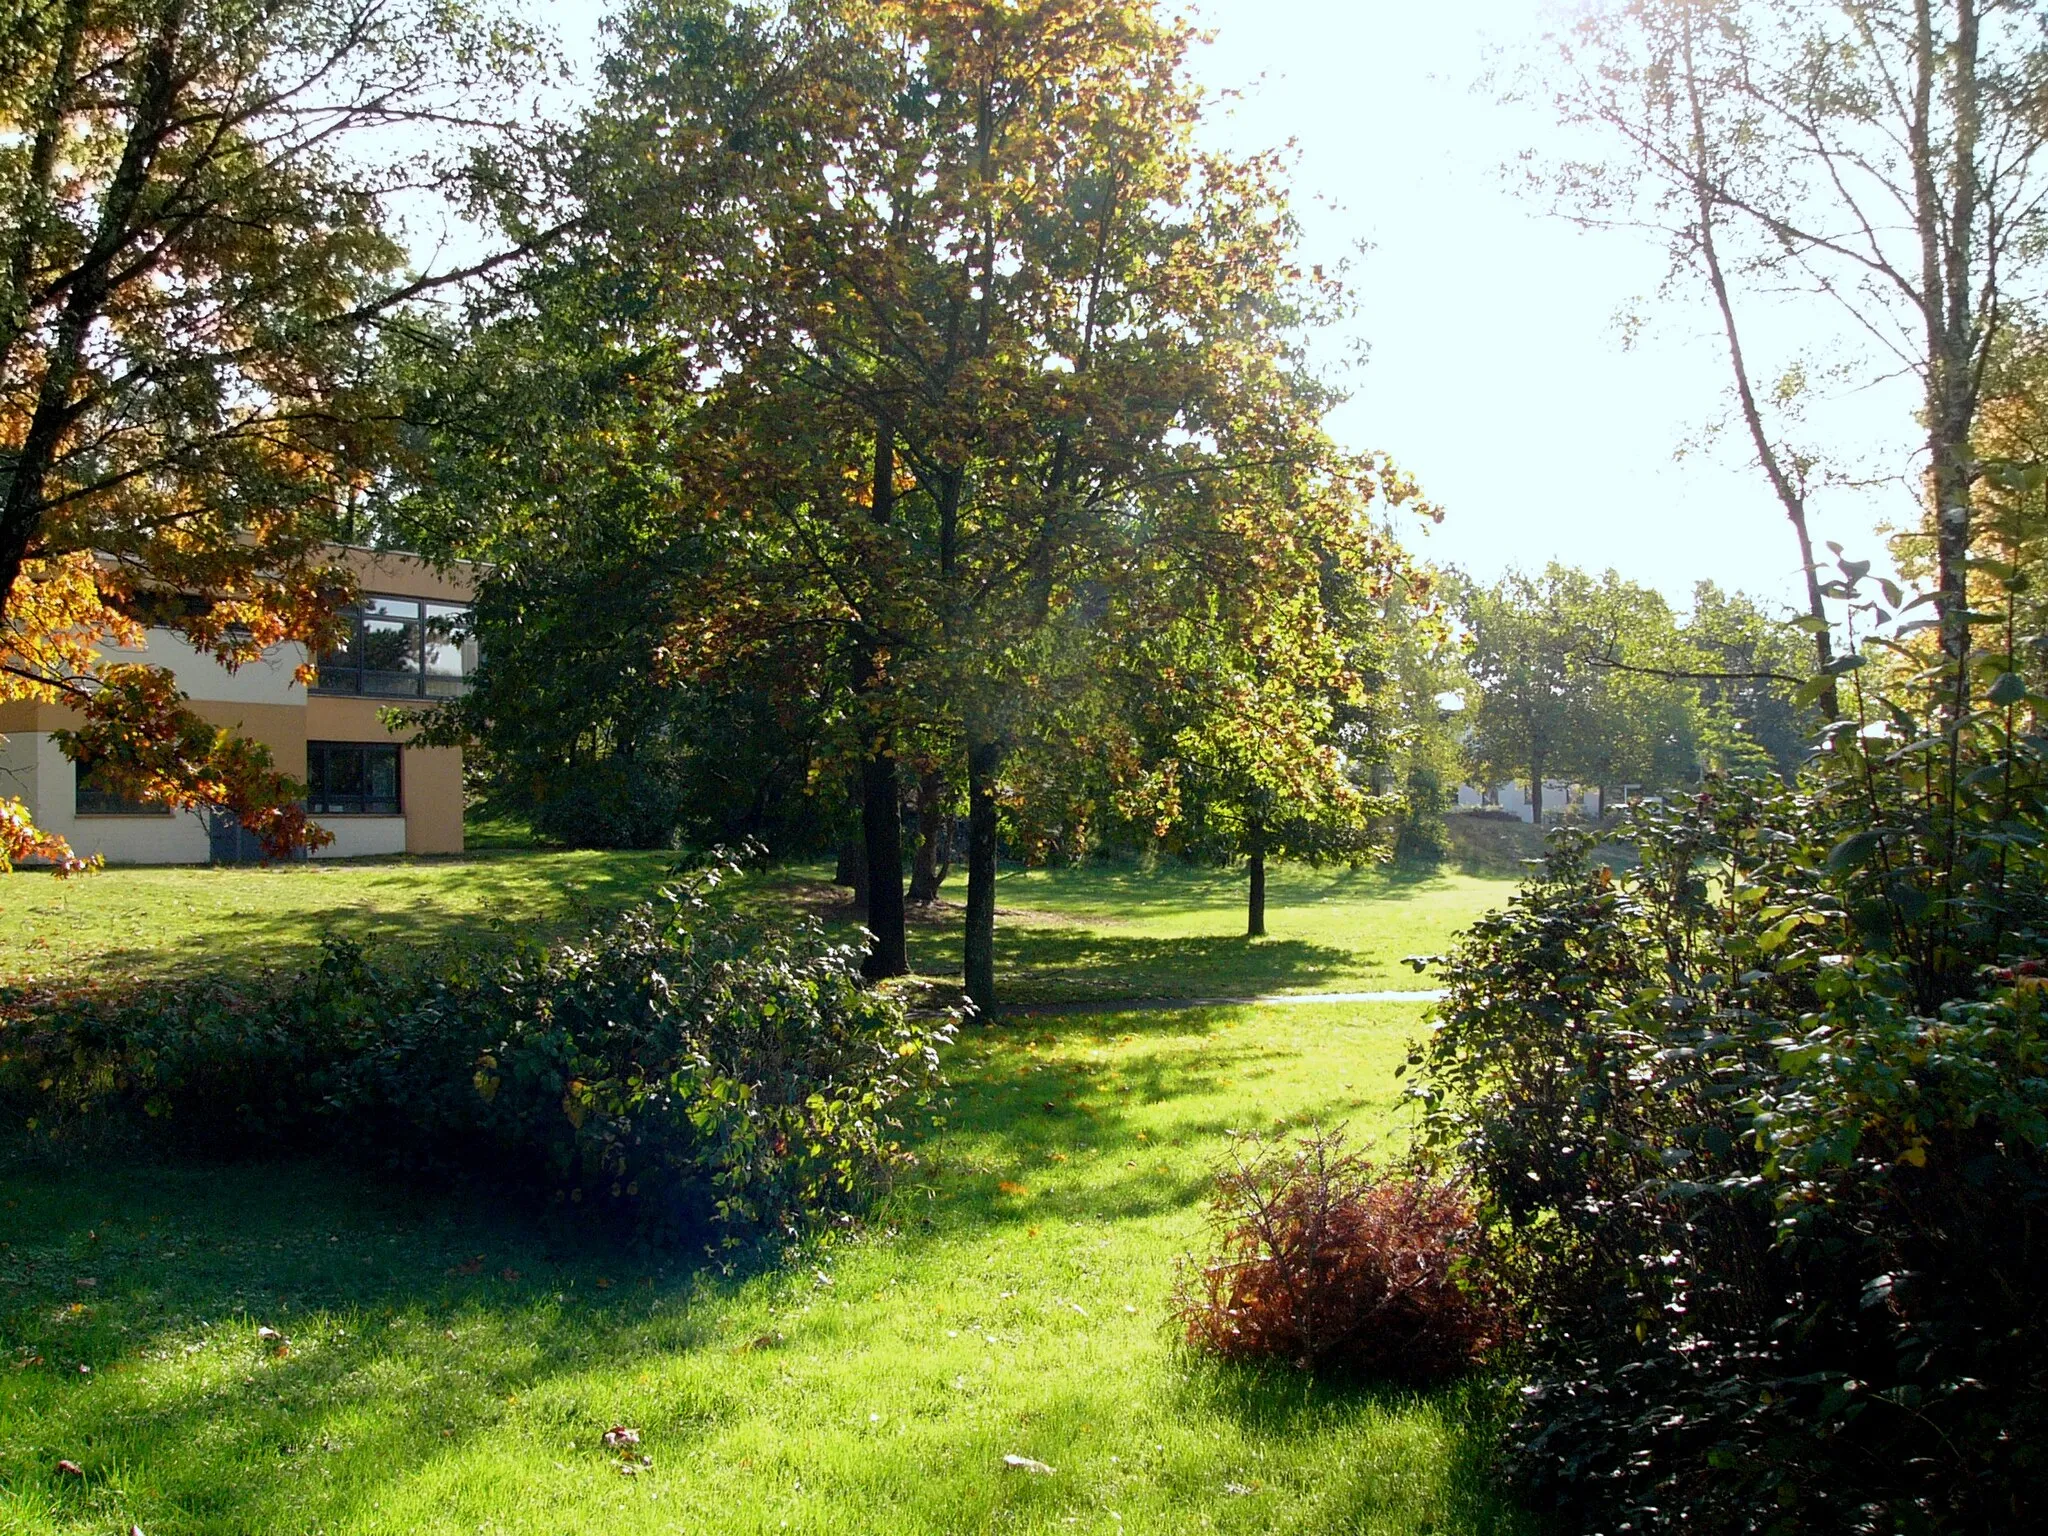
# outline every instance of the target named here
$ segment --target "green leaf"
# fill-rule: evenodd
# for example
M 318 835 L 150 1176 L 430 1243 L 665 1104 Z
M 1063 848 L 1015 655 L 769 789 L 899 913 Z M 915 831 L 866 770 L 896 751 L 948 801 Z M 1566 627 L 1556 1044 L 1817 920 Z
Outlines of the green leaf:
M 2026 699 L 2027 690 L 2024 678 L 2018 672 L 2009 670 L 2000 674 L 1987 691 L 1987 697 L 1991 703 L 2003 707 L 2015 705 Z
M 1845 873 L 1867 865 L 1882 848 L 1884 833 L 1876 830 L 1863 830 L 1846 837 L 1830 851 L 1827 861 L 1830 870 L 1837 873 Z

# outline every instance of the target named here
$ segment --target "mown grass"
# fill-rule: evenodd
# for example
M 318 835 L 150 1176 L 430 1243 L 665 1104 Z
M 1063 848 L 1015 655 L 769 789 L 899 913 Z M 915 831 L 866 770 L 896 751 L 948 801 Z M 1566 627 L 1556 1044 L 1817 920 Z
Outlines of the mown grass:
M 1429 1394 L 1317 1385 L 1284 1368 L 1246 1374 L 1183 1358 L 1164 1319 L 1175 1256 L 1200 1243 L 1208 1176 L 1234 1132 L 1342 1120 L 1362 1139 L 1400 1134 L 1393 1066 L 1420 1019 L 1416 1006 L 1249 1008 L 1075 1017 L 970 1029 L 953 1049 L 949 1123 L 922 1127 L 918 1165 L 868 1226 L 782 1264 L 737 1277 L 604 1247 L 452 1191 L 396 1190 L 318 1167 L 165 1167 L 114 1160 L 0 1175 L 0 1529 L 74 1536 L 139 1526 L 151 1536 L 260 1532 L 1096 1532 L 1505 1533 L 1523 1528 L 1488 1492 L 1485 1459 L 1493 1398 L 1478 1385 Z M 615 1422 L 639 1428 L 652 1470 L 624 1477 L 599 1440 Z M 1050 1475 L 1007 1469 L 1006 1453 L 1049 1464 Z M 256 1336 L 264 1325 L 287 1336 L 283 1352 Z
M 429 944 L 515 933 L 544 937 L 578 931 L 653 891 L 677 869 L 672 855 L 501 849 L 458 858 L 385 860 L 264 867 L 118 869 L 67 881 L 34 871 L 0 877 L 0 982 L 157 975 L 206 967 L 240 969 L 306 960 L 326 933 L 369 941 Z M 1506 880 L 1390 867 L 1358 870 L 1276 866 L 1270 880 L 1268 938 L 1245 939 L 1242 871 L 1158 865 L 1098 863 L 1074 869 L 1005 872 L 999 881 L 998 972 L 1005 998 L 1020 1002 L 1118 1000 L 1147 997 L 1251 997 L 1271 992 L 1397 988 L 1418 985 L 1402 957 L 1440 949 L 1451 932 L 1507 898 Z M 724 898 L 776 911 L 799 901 L 847 933 L 858 920 L 825 866 L 802 866 L 750 877 L 725 890 Z M 916 918 L 910 939 L 918 972 L 942 983 L 960 975 L 961 882 L 956 876 L 944 893 L 948 904 Z
M 1006 997 L 1014 1001 L 1257 996 L 1268 993 L 1400 989 L 1421 986 L 1404 957 L 1441 951 L 1452 933 L 1508 899 L 1515 886 L 1511 880 L 1399 865 L 1318 868 L 1277 863 L 1268 874 L 1267 937 L 1246 939 L 1246 878 L 1242 869 L 1198 867 L 1164 860 L 1154 864 L 1095 863 L 1077 867 L 1008 872 L 998 881 L 998 905 L 1013 915 L 998 924 L 998 971 Z M 950 920 L 940 933 L 920 935 L 913 952 L 920 970 L 957 974 L 957 931 Z

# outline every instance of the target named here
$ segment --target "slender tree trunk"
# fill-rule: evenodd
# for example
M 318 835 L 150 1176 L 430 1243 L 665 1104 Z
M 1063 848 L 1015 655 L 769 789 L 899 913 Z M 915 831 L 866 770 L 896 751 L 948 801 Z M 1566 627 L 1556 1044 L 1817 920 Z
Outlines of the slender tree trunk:
M 1927 348 L 1926 397 L 1930 485 L 1937 563 L 1936 601 L 1941 646 L 1952 673 L 1947 711 L 1952 727 L 1967 713 L 1969 632 L 1966 570 L 1971 538 L 1971 437 L 1979 386 L 1979 340 L 1973 281 L 1973 244 L 1981 183 L 1976 157 L 1980 132 L 1979 25 L 1975 0 L 1956 0 L 1954 44 L 1935 38 L 1932 0 L 1915 0 L 1915 58 L 1908 146 L 1914 173 L 1915 219 L 1921 247 L 1920 297 Z M 1933 124 L 1936 97 L 1945 93 L 1953 118 L 1948 172 L 1952 203 L 1942 199 Z
M 1266 936 L 1266 853 L 1265 836 L 1262 822 L 1254 819 L 1248 830 L 1249 894 L 1247 937 L 1260 938 Z
M 1807 518 L 1803 476 L 1796 480 L 1767 430 L 1753 385 L 1716 237 L 1718 178 L 1711 161 L 1703 104 L 1699 92 L 1688 21 L 1684 41 L 1683 61 L 1692 122 L 1693 185 L 1698 250 L 1721 320 L 1739 405 L 1759 463 L 1794 531 L 1805 580 L 1809 616 L 1821 621 L 1811 635 L 1818 676 L 1829 676 L 1833 668 L 1832 639 L 1828 618 Z M 1830 681 L 1818 702 L 1826 719 L 1838 718 L 1836 686 Z
M 994 949 L 997 837 L 996 779 L 1001 765 L 1001 745 L 991 741 L 970 741 L 968 751 L 969 823 L 964 972 L 966 998 L 984 1013 L 995 1005 Z
M 871 753 L 862 764 L 863 824 L 866 865 L 866 924 L 873 938 L 861 969 L 870 980 L 903 975 L 908 973 L 906 923 L 902 873 L 901 807 L 895 757 L 885 746 Z
M 943 774 L 928 770 L 920 776 L 918 786 L 918 844 L 915 852 L 909 898 L 911 906 L 928 906 L 936 901 L 949 869 L 951 818 Z
M 865 830 L 863 826 L 840 844 L 837 854 L 834 883 L 850 889 L 857 909 L 865 909 L 867 897 Z
M 1544 767 L 1542 763 L 1536 762 L 1531 764 L 1531 788 L 1530 801 L 1534 825 L 1540 829 L 1543 823 L 1544 809 Z

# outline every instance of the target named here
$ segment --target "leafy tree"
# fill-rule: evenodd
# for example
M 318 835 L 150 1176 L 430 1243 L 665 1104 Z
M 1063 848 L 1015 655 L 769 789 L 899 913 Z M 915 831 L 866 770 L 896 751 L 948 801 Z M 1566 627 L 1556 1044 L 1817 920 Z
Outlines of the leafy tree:
M 2048 117 L 2040 111 L 2038 81 L 2048 55 L 2037 4 L 1988 5 L 1973 0 L 1613 0 L 1586 10 L 1559 49 L 1555 88 L 1562 117 L 1600 130 L 1619 150 L 1614 160 L 1564 164 L 1556 176 L 1564 204 L 1589 223 L 1647 225 L 1665 236 L 1675 270 L 1700 278 L 1722 328 L 1737 402 L 1759 463 L 1798 537 L 1820 672 L 1835 666 L 1818 561 L 1807 525 L 1807 493 L 1821 456 L 1791 440 L 1802 386 L 1796 362 L 1773 388 L 1742 317 L 1745 303 L 1762 293 L 1804 292 L 1840 317 L 1843 342 L 1862 351 L 1870 380 L 1908 368 L 1921 383 L 1927 526 L 1936 580 L 1932 596 L 1960 716 L 1966 707 L 1968 635 L 1966 580 L 1979 463 L 1972 446 L 1987 368 L 2039 280 L 2048 187 Z
M 2048 924 L 2048 783 L 2040 743 L 2045 697 L 2028 679 L 2015 607 L 2030 591 L 2023 573 L 1977 572 L 1976 704 L 1957 730 L 1948 668 L 1901 637 L 1900 596 L 1845 572 L 1840 597 L 1871 639 L 1844 677 L 1843 708 L 1798 778 L 1718 776 L 1678 802 L 1636 808 L 1618 834 L 1640 861 L 1621 873 L 1592 859 L 1589 837 L 1567 831 L 1513 906 L 1478 923 L 1451 958 L 1440 1025 L 1410 1058 L 1423 1069 L 1426 1140 L 1471 1178 L 1526 1309 L 1529 1385 L 1508 1436 L 1510 1473 L 1580 1530 L 2020 1532 L 2042 1523 L 2048 1404 L 2041 1216 L 2048 1182 L 2042 935 Z
M 411 274 L 386 221 L 388 199 L 429 177 L 468 180 L 431 151 L 394 156 L 395 133 L 445 124 L 490 131 L 477 109 L 514 67 L 525 40 L 456 0 L 18 0 L 0 31 L 0 657 L 0 697 L 74 704 L 83 720 L 66 750 L 92 750 L 123 788 L 172 805 L 226 803 L 278 853 L 319 839 L 290 803 L 299 793 L 256 746 L 203 726 L 156 669 L 107 668 L 94 646 L 166 622 L 231 666 L 283 641 L 321 644 L 348 583 L 320 557 L 341 505 L 369 489 L 385 453 L 389 411 L 375 387 L 375 328 L 412 300 L 465 274 Z
M 966 984 L 978 1003 L 992 1000 L 996 811 L 1008 760 L 1071 675 L 1117 637 L 1159 632 L 1158 575 L 1202 571 L 1250 626 L 1274 629 L 1353 530 L 1368 499 L 1407 490 L 1381 463 L 1341 455 L 1318 427 L 1328 398 L 1303 371 L 1293 338 L 1337 297 L 1331 283 L 1293 263 L 1293 225 L 1270 159 L 1217 156 L 1198 145 L 1199 98 L 1183 67 L 1191 34 L 1147 5 L 1071 0 L 1024 9 L 918 0 L 811 0 L 781 10 L 700 0 L 644 0 L 621 17 L 603 99 L 563 154 L 581 226 L 554 263 L 538 322 L 628 382 L 623 403 L 589 400 L 590 457 L 649 487 L 666 537 L 689 549 L 696 580 L 676 595 L 668 657 L 683 676 L 776 659 L 787 688 L 824 700 L 837 750 L 860 765 L 874 976 L 903 970 L 901 765 L 934 766 L 947 739 L 969 803 Z
M 1772 618 L 1744 593 L 1723 593 L 1713 582 L 1699 582 L 1695 588 L 1692 608 L 1678 632 L 1685 656 L 1675 671 L 1693 687 L 1699 702 L 1701 743 L 1706 765 L 1724 771 L 1767 769 L 1789 780 L 1806 757 L 1821 722 L 1811 707 L 1798 704 L 1795 693 L 1807 671 L 1799 629 Z
M 1458 606 L 1467 634 L 1467 667 L 1477 695 L 1467 713 L 1468 754 L 1486 777 L 1527 777 L 1536 819 L 1543 816 L 1543 779 L 1557 775 L 1612 787 L 1628 781 L 1668 784 L 1689 780 L 1697 771 L 1697 698 L 1672 669 L 1683 665 L 1676 626 L 1661 596 L 1608 572 L 1598 579 L 1552 562 L 1539 579 L 1512 571 L 1489 589 L 1466 583 Z

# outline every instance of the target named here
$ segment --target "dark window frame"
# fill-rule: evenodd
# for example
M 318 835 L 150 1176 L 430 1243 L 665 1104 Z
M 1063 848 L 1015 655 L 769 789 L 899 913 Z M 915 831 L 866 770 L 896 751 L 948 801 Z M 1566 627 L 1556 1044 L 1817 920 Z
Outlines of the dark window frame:
M 318 817 L 354 816 L 391 818 L 404 816 L 404 781 L 403 754 L 399 743 L 383 742 L 313 741 L 307 742 L 307 814 Z M 333 788 L 337 777 L 332 766 L 333 758 L 343 753 L 362 753 L 362 763 L 352 777 L 363 789 L 345 792 Z M 392 792 L 388 798 L 375 795 L 369 789 L 371 756 L 390 759 Z
M 168 818 L 174 814 L 171 807 L 162 803 L 136 799 L 93 786 L 88 782 L 94 765 L 89 761 L 74 764 L 74 818 Z
M 317 659 L 315 680 L 309 691 L 313 693 L 401 699 L 435 699 L 459 696 L 467 692 L 475 669 L 472 662 L 457 676 L 428 672 L 430 610 L 442 610 L 434 619 L 445 623 L 450 610 L 459 611 L 465 618 L 447 633 L 458 652 L 473 636 L 471 604 L 393 594 L 364 593 L 360 605 L 340 612 L 351 629 L 345 652 L 330 653 Z M 392 669 L 369 666 L 371 625 L 410 625 L 412 632 L 404 665 Z

